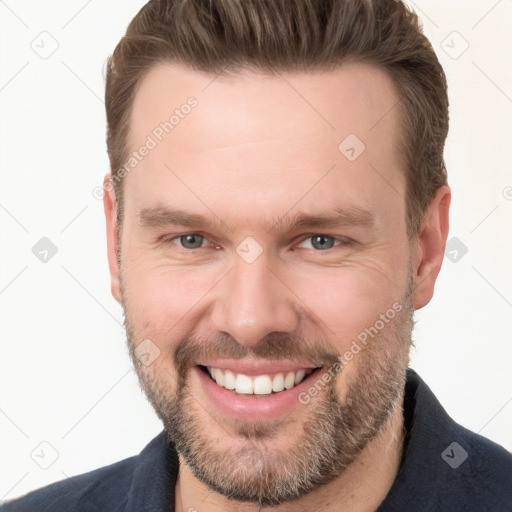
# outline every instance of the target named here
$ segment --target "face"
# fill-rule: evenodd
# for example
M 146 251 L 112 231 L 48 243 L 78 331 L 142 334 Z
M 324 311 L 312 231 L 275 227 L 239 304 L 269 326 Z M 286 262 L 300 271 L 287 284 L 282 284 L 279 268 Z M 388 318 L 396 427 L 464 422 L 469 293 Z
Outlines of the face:
M 397 147 L 400 136 L 395 90 L 386 73 L 366 64 L 351 63 L 330 72 L 285 74 L 273 77 L 252 73 L 216 77 L 166 63 L 152 69 L 142 82 L 133 105 L 129 143 L 131 151 L 156 142 L 125 177 L 120 273 L 113 272 L 113 293 L 123 304 L 128 344 L 141 384 L 184 461 L 198 479 L 217 492 L 240 501 L 271 505 L 296 499 L 341 474 L 383 429 L 401 395 L 408 359 L 414 310 L 412 256 L 406 235 L 404 170 Z M 175 109 L 179 110 L 171 128 L 164 124 Z M 193 108 L 182 108 L 190 97 L 196 98 Z

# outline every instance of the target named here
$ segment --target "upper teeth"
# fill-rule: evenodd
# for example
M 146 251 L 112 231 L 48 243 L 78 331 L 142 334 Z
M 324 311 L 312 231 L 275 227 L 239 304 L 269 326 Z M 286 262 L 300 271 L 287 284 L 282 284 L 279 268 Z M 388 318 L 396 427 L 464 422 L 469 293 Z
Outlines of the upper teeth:
M 218 385 L 230 390 L 234 390 L 238 393 L 243 394 L 261 394 L 259 395 L 269 394 L 273 391 L 278 392 L 291 388 L 300 383 L 312 370 L 301 369 L 295 372 L 277 373 L 272 377 L 268 375 L 261 375 L 252 377 L 239 373 L 235 375 L 232 371 L 217 368 L 207 367 L 210 374 Z

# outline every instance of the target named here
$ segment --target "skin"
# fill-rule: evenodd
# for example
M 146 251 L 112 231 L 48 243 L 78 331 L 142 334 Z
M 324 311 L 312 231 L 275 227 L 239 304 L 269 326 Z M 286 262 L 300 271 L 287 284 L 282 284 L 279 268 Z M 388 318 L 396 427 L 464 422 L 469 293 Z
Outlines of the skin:
M 331 385 L 341 405 L 345 403 L 350 383 L 360 379 L 364 362 L 375 361 L 386 352 L 396 357 L 397 373 L 404 375 L 411 338 L 411 313 L 429 303 L 442 262 L 449 225 L 450 187 L 442 186 L 428 207 L 418 236 L 410 242 L 406 235 L 404 169 L 396 146 L 401 135 L 396 103 L 398 97 L 388 74 L 370 65 L 353 62 L 329 72 L 288 73 L 272 77 L 250 72 L 219 78 L 169 63 L 157 65 L 143 80 L 134 102 L 129 143 L 131 151 L 141 146 L 152 131 L 192 95 L 199 105 L 124 178 L 125 213 L 120 241 L 116 234 L 116 198 L 112 189 L 104 197 L 112 294 L 123 306 L 130 329 L 129 346 L 149 337 L 161 352 L 152 366 L 138 369 L 139 377 L 159 388 L 158 399 L 175 397 L 179 379 L 173 356 L 182 339 L 211 340 L 222 332 L 251 352 L 272 332 L 300 334 L 314 346 L 323 343 L 334 353 L 345 354 L 353 340 L 396 302 L 405 299 L 410 274 L 410 306 L 399 319 L 343 368 Z M 344 472 L 298 499 L 273 508 L 279 511 L 375 511 L 388 492 L 399 469 L 403 435 L 403 420 L 400 395 L 384 424 Z M 204 435 L 220 453 L 232 453 L 236 465 L 235 449 L 254 444 L 239 434 L 238 424 L 218 414 L 190 372 L 183 374 L 196 401 L 191 406 Z M 176 511 L 254 511 L 263 509 L 256 503 L 243 503 L 227 499 L 198 479 L 181 456 L 176 493 Z M 306 229 L 292 233 L 271 229 L 278 218 L 288 219 L 300 211 L 317 215 L 351 204 L 374 213 L 374 229 L 355 225 L 326 229 Z M 173 226 L 145 227 L 139 224 L 138 212 L 158 204 L 180 208 L 224 223 L 218 228 Z M 296 405 L 290 421 L 271 428 L 276 435 L 259 443 L 269 453 L 290 453 L 300 440 L 301 426 L 325 398 L 322 394 L 307 407 Z M 350 134 L 356 134 L 367 148 L 355 161 L 349 161 L 337 147 Z M 248 235 L 254 238 L 262 249 L 261 255 L 249 265 L 235 250 Z M 157 239 L 198 232 L 207 239 L 201 249 L 186 249 L 177 237 L 164 245 Z M 315 249 L 310 238 L 315 235 L 326 235 L 342 242 L 327 250 Z M 121 247 L 121 267 L 116 261 Z

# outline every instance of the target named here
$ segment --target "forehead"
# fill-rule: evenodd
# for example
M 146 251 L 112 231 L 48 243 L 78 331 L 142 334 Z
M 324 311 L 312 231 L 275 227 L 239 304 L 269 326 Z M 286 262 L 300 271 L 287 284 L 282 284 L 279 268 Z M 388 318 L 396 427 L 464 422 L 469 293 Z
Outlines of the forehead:
M 180 142 L 183 149 L 200 146 L 221 146 L 227 143 L 250 141 L 266 133 L 267 139 L 281 139 L 289 135 L 292 141 L 295 135 L 317 135 L 335 142 L 345 134 L 356 133 L 363 139 L 370 141 L 371 132 L 382 124 L 376 134 L 396 128 L 396 111 L 391 112 L 397 102 L 397 95 L 391 79 L 385 71 L 366 63 L 349 62 L 333 70 L 325 71 L 267 74 L 245 71 L 224 76 L 197 71 L 176 63 L 161 63 L 152 68 L 140 82 L 134 101 L 131 118 L 131 136 L 129 142 L 132 146 L 183 106 L 193 97 L 199 102 L 191 117 L 200 118 L 201 124 L 190 121 L 181 124 L 180 130 L 173 130 L 172 137 Z M 191 140 L 184 125 L 196 130 L 203 125 L 203 132 L 194 134 L 204 136 L 199 140 Z M 282 132 L 283 127 L 292 128 L 289 132 Z
M 405 183 L 398 145 L 400 129 L 397 108 L 397 95 L 390 77 L 382 70 L 364 63 L 348 63 L 330 71 L 283 73 L 270 76 L 254 72 L 247 72 L 226 76 L 218 76 L 193 70 L 178 64 L 163 63 L 154 67 L 140 83 L 133 105 L 128 142 L 129 152 L 138 152 L 145 145 L 151 147 L 128 174 L 125 185 L 139 206 L 151 207 L 151 199 L 162 204 L 169 198 L 179 203 L 181 195 L 172 193 L 177 190 L 200 197 L 210 196 L 212 203 L 226 204 L 227 196 L 239 208 L 280 204 L 286 209 L 310 187 L 311 191 L 302 206 L 322 196 L 326 205 L 345 201 L 378 211 L 387 208 L 386 201 L 403 201 Z M 245 197 L 238 204 L 235 198 L 241 192 Z M 203 213 L 207 213 L 201 203 L 197 202 Z

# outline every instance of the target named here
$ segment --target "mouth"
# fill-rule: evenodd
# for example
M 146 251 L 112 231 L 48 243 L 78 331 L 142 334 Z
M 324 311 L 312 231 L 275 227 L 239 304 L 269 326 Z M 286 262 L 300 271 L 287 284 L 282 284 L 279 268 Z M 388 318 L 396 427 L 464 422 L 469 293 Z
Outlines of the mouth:
M 298 386 L 314 373 L 317 373 L 322 367 L 312 368 L 301 368 L 291 371 L 279 371 L 264 373 L 257 375 L 248 375 L 228 369 L 219 368 L 203 365 L 197 365 L 200 371 L 218 386 L 223 389 L 241 395 L 251 395 L 266 396 L 280 394 L 292 389 Z
M 289 416 L 293 411 L 300 415 L 306 406 L 301 397 L 315 387 L 314 395 L 320 395 L 327 384 L 323 379 L 324 368 L 297 364 L 290 361 L 271 362 L 251 361 L 217 360 L 215 361 L 199 361 L 191 367 L 191 390 L 197 401 L 205 407 L 209 404 L 227 420 L 232 420 L 252 422 L 257 421 L 270 421 Z

